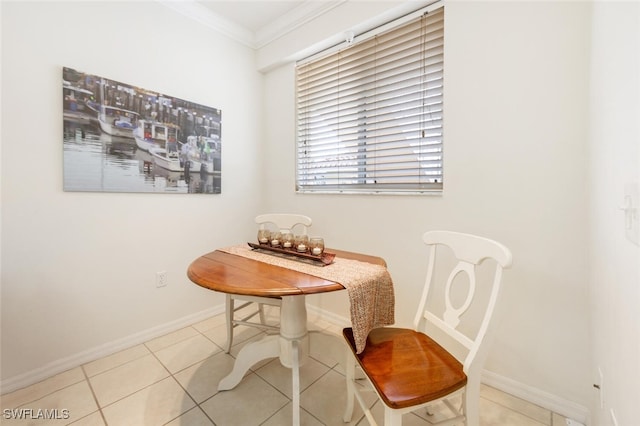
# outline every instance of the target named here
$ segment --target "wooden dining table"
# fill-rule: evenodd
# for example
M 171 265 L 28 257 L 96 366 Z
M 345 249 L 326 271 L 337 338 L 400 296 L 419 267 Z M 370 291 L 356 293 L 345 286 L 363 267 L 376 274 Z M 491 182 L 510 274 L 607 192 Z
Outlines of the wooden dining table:
M 299 426 L 300 386 L 299 368 L 309 356 L 309 340 L 305 295 L 337 291 L 346 289 L 339 279 L 328 279 L 271 263 L 233 254 L 223 250 L 216 250 L 201 256 L 192 262 L 186 271 L 190 280 L 201 287 L 218 292 L 253 296 L 281 298 L 280 321 L 280 335 L 268 335 L 261 339 L 244 345 L 237 355 L 232 371 L 219 382 L 218 390 L 229 390 L 238 385 L 248 370 L 261 360 L 278 357 L 283 366 L 292 368 L 293 424 Z M 334 253 L 337 259 L 341 258 L 386 267 L 386 262 L 380 257 L 334 249 L 325 250 Z

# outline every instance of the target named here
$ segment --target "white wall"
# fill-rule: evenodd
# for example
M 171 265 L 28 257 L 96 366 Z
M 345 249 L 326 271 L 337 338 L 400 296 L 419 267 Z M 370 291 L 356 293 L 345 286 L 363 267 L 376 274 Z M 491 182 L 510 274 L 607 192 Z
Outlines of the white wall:
M 640 2 L 598 2 L 594 4 L 591 68 L 592 72 L 591 85 L 590 144 L 590 236 L 590 285 L 592 293 L 593 367 L 593 381 L 597 382 L 597 369 L 601 368 L 604 378 L 601 388 L 604 395 L 604 407 L 600 407 L 599 394 L 595 391 L 592 409 L 596 425 L 612 425 L 610 410 L 614 410 L 619 426 L 637 424 L 638 394 L 638 383 L 640 376 L 640 247 L 625 239 L 624 214 L 618 208 L 624 201 L 624 185 L 631 182 L 638 184 L 640 169 Z
M 590 4 L 581 2 L 448 2 L 445 13 L 445 189 L 442 196 L 407 196 L 295 195 L 294 190 L 295 109 L 293 63 L 269 71 L 265 77 L 265 162 L 276 166 L 265 169 L 265 189 L 267 210 L 277 211 L 283 208 L 308 214 L 314 219 L 314 232 L 324 236 L 327 245 L 380 255 L 386 259 L 395 282 L 397 323 L 408 325 L 416 308 L 416 296 L 423 281 L 425 252 L 420 235 L 429 229 L 449 229 L 480 234 L 504 242 L 514 253 L 514 267 L 505 274 L 504 319 L 486 366 L 502 382 L 545 401 L 560 400 L 558 410 L 582 419 L 586 418 L 591 393 L 588 325 L 587 194 L 588 67 L 589 63 Z M 347 318 L 346 297 L 338 293 L 314 297 L 316 305 Z M 326 17 L 314 26 L 291 34 L 287 40 L 302 37 L 310 44 L 311 28 L 324 28 L 317 38 L 326 37 L 327 27 L 338 34 L 345 30 Z M 355 9 L 344 9 L 344 16 L 358 18 Z
M 300 211 L 314 217 L 314 232 L 325 237 L 329 245 L 381 255 L 387 259 L 397 288 L 397 323 L 407 324 L 415 308 L 415 294 L 424 276 L 422 231 L 443 228 L 479 233 L 503 241 L 514 251 L 514 268 L 505 274 L 506 288 L 500 329 L 486 368 L 530 395 L 554 398 L 577 418 L 592 401 L 592 370 L 599 365 L 605 372 L 606 410 L 593 406 L 595 424 L 609 425 L 608 408 L 614 408 L 620 425 L 631 423 L 640 354 L 638 249 L 623 240 L 620 222 L 621 185 L 637 177 L 638 105 L 638 5 L 576 2 L 448 2 L 446 17 L 446 184 L 442 197 L 294 195 L 294 65 L 279 66 L 309 47 L 340 39 L 342 32 L 370 21 L 403 2 L 397 1 L 368 7 L 351 1 L 261 50 L 256 63 L 250 50 L 196 24 L 153 2 L 1 3 L 2 35 L 1 245 L 2 385 L 16 385 L 95 353 L 104 345 L 153 333 L 157 324 L 177 324 L 221 303 L 222 299 L 193 286 L 183 274 L 189 262 L 203 252 L 245 237 L 257 211 Z M 214 196 L 134 194 L 63 193 L 60 104 L 61 66 L 71 67 L 223 109 L 223 194 Z M 344 293 L 311 297 L 311 303 L 346 318 L 348 309 Z M 168 270 L 169 286 L 159 290 L 154 287 L 155 271 Z M 589 310 L 596 312 L 591 321 L 594 346 L 589 345 Z M 589 115 L 589 67 L 594 107 Z M 256 68 L 268 71 L 262 84 Z
M 175 324 L 222 303 L 224 298 L 193 285 L 186 277 L 186 268 L 194 258 L 218 246 L 231 244 L 253 235 L 253 219 L 260 203 L 259 176 L 261 164 L 258 151 L 261 125 L 260 97 L 262 76 L 256 71 L 254 51 L 201 26 L 155 2 L 73 2 L 2 2 L 2 202 L 1 253 L 2 365 L 3 391 L 98 353 L 102 345 L 131 344 L 139 336 L 149 336 L 158 325 Z M 223 172 L 222 195 L 184 194 L 67 193 L 62 190 L 62 110 L 61 93 L 63 65 L 157 91 L 222 110 Z M 154 273 L 167 270 L 168 287 L 156 289 Z

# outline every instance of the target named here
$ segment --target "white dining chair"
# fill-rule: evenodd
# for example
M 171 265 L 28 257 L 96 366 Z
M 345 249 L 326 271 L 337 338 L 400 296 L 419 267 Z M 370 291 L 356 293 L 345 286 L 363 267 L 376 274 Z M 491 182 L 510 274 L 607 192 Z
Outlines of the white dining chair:
M 430 247 L 426 280 L 412 328 L 383 327 L 372 330 L 368 336 L 364 350 L 357 355 L 352 328 L 345 328 L 342 333 L 349 347 L 347 358 L 347 406 L 344 417 L 345 423 L 351 420 L 355 396 L 371 425 L 377 424 L 361 393 L 362 386 L 356 382 L 356 363 L 361 368 L 371 388 L 384 404 L 384 426 L 397 426 L 402 424 L 402 415 L 440 401 L 452 412 L 452 416 L 433 425 L 462 425 L 479 426 L 479 406 L 480 376 L 489 347 L 495 308 L 499 297 L 503 269 L 510 267 L 512 260 L 511 252 L 502 244 L 479 236 L 445 231 L 431 231 L 423 234 L 423 241 Z M 459 405 L 451 401 L 453 396 L 462 398 Z M 451 273 L 440 273 L 441 265 Z
M 234 329 L 240 325 L 258 328 L 267 331 L 275 332 L 279 331 L 279 324 L 269 324 L 266 320 L 264 310 L 264 305 L 274 306 L 279 308 L 281 304 L 281 298 L 262 297 L 232 294 L 226 293 L 226 315 L 227 339 L 225 351 L 229 354 L 233 341 L 233 337 Z M 299 214 L 280 213 L 260 214 L 254 219 L 259 229 L 274 228 L 282 233 L 291 232 L 297 235 L 308 235 L 308 229 L 312 224 L 312 219 L 307 216 Z M 257 315 L 258 321 L 252 320 Z M 240 301 L 241 303 L 236 305 L 235 301 Z

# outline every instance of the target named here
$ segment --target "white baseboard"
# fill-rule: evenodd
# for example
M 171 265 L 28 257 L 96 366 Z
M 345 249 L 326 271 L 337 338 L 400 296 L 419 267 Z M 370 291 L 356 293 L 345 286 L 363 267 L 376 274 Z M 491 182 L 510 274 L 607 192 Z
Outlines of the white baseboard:
M 311 304 L 307 304 L 308 318 L 309 320 L 313 320 L 314 316 L 321 319 L 326 321 L 334 325 L 342 328 L 351 326 L 350 319 L 325 310 Z
M 482 374 L 482 383 L 522 399 L 571 419 L 575 420 L 586 425 L 590 425 L 590 411 L 585 407 L 576 403 L 559 397 L 555 395 L 516 381 L 485 369 Z
M 145 342 L 155 338 L 193 324 L 224 312 L 225 308 L 224 304 L 193 314 L 184 317 L 125 337 L 52 362 L 46 365 L 10 378 L 0 381 L 0 394 L 4 394 L 33 384 L 55 375 L 103 357 Z

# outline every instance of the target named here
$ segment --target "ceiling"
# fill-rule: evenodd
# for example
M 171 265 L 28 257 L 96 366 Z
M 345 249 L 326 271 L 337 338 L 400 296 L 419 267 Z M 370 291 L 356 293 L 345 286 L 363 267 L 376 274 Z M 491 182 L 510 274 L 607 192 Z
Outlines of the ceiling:
M 292 31 L 306 24 L 336 7 L 351 1 L 358 1 L 363 4 L 370 2 L 380 10 L 380 5 L 385 5 L 386 11 L 376 17 L 376 22 L 367 22 L 368 28 L 350 28 L 351 31 L 357 30 L 363 32 L 431 3 L 435 0 L 407 0 L 403 1 L 393 0 L 156 0 L 164 5 L 241 43 L 254 49 L 259 49 Z
M 157 0 L 172 9 L 186 16 L 210 27 L 250 47 L 257 49 L 265 45 L 333 8 L 349 0 Z
M 267 25 L 301 5 L 305 1 L 299 0 L 281 0 L 275 1 L 267 0 L 213 1 L 201 0 L 200 3 L 213 13 L 225 18 L 234 23 L 245 28 L 251 32 L 256 33 Z

